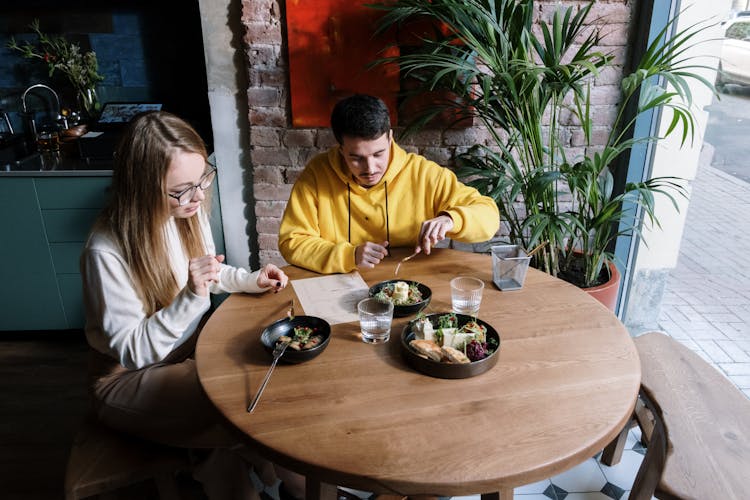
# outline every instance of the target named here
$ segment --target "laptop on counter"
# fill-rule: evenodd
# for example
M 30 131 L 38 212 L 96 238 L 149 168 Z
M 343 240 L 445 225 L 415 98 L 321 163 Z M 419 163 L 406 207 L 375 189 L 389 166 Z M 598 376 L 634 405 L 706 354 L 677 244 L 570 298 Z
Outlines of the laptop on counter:
M 105 104 L 98 119 L 91 129 L 96 130 L 104 130 L 121 127 L 126 124 L 134 117 L 138 114 L 143 112 L 161 110 L 163 104 L 157 103 L 138 103 L 116 102 L 110 102 Z
M 87 133 L 81 136 L 78 142 L 80 155 L 83 160 L 88 162 L 97 161 L 111 161 L 120 134 L 127 123 L 139 113 L 162 109 L 162 103 L 122 102 L 107 102 L 103 107 L 100 116 L 94 123 L 89 125 L 89 129 Z

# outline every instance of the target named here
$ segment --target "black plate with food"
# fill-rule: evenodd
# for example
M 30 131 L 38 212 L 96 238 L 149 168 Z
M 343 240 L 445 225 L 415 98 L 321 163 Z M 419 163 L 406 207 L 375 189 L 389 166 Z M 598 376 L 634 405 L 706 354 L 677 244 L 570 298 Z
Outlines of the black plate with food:
M 295 316 L 291 318 L 285 318 L 270 325 L 261 334 L 261 341 L 265 349 L 271 354 L 277 342 L 282 341 L 289 341 L 290 345 L 285 351 L 280 360 L 287 363 L 300 363 L 311 359 L 319 355 L 327 346 L 330 340 L 331 329 L 329 323 L 320 318 L 312 316 Z M 280 339 L 285 336 L 289 339 Z
M 402 349 L 406 360 L 412 367 L 421 372 L 434 377 L 452 379 L 473 377 L 487 371 L 497 363 L 500 338 L 498 332 L 486 322 L 468 315 L 449 313 L 437 313 L 419 317 L 409 322 L 404 329 L 401 338 Z M 425 323 L 429 323 L 432 332 L 425 328 Z
M 372 286 L 369 290 L 369 295 L 384 300 L 390 300 L 394 302 L 394 317 L 403 317 L 417 314 L 427 306 L 430 302 L 432 293 L 430 288 L 423 284 L 415 281 L 405 280 L 390 280 L 378 283 Z M 392 299 L 395 293 L 396 300 Z

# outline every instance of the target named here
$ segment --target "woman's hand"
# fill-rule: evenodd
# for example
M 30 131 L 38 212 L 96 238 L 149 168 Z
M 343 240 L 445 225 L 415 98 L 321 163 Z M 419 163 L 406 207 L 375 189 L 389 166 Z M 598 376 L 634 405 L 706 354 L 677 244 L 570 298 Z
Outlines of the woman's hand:
M 288 276 L 283 271 L 273 264 L 268 263 L 259 272 L 257 280 L 257 285 L 261 288 L 274 287 L 274 294 L 285 288 L 288 282 Z
M 189 265 L 188 288 L 197 295 L 204 297 L 208 296 L 211 283 L 218 282 L 221 267 L 220 265 L 225 259 L 224 255 L 208 255 L 191 259 Z

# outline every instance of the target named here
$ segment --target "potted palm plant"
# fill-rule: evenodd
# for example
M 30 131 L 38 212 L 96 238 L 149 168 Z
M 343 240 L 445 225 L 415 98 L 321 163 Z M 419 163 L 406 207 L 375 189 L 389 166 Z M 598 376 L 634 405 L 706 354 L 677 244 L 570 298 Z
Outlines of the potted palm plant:
M 622 234 L 637 234 L 643 217 L 658 225 L 654 212 L 656 193 L 668 197 L 677 208 L 675 197 L 685 193 L 679 178 L 660 177 L 616 187 L 614 169 L 627 151 L 640 142 L 656 142 L 660 137 L 631 138 L 636 117 L 651 110 L 670 109 L 673 118 L 666 134 L 681 133 L 683 144 L 692 137 L 695 125 L 691 107 L 690 79 L 712 88 L 712 84 L 692 70 L 702 68 L 685 56 L 701 26 L 694 26 L 670 36 L 675 20 L 671 20 L 653 41 L 633 71 L 622 79 L 619 110 L 604 144 L 594 145 L 591 139 L 595 121 L 592 116 L 591 89 L 602 70 L 613 65 L 613 56 L 600 50 L 600 31 L 588 19 L 594 1 L 576 10 L 572 7 L 557 10 L 550 21 L 533 22 L 534 0 L 401 0 L 371 6 L 385 11 L 379 29 L 409 29 L 410 22 L 430 20 L 440 28 L 435 36 L 423 35 L 421 47 L 377 63 L 396 63 L 416 93 L 432 92 L 436 97 L 406 125 L 405 134 L 423 127 L 448 110 L 458 123 L 470 118 L 490 132 L 491 145 L 477 145 L 456 158 L 458 175 L 497 202 L 511 242 L 528 249 L 544 243 L 531 265 L 582 287 L 593 287 L 609 279 L 614 257 L 612 251 L 615 239 Z M 573 155 L 564 138 L 573 133 L 584 137 L 583 154 Z

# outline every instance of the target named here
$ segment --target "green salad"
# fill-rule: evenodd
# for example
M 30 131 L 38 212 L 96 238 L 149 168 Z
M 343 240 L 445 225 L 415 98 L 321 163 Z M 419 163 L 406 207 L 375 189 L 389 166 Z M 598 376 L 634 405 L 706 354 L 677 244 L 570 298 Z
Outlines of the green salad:
M 423 300 L 422 294 L 419 290 L 417 285 L 413 283 L 400 282 L 386 284 L 382 287 L 379 292 L 374 295 L 379 300 L 392 302 L 397 306 L 417 304 Z

